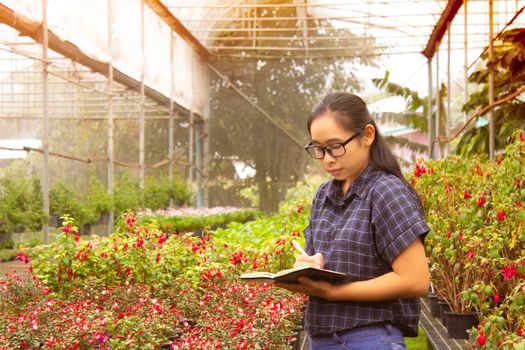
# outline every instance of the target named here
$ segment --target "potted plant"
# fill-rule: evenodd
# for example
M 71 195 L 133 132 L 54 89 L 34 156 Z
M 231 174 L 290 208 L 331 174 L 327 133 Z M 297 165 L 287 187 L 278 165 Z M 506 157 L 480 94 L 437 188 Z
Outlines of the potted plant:
M 67 214 L 77 219 L 82 216 L 81 211 L 81 204 L 77 194 L 65 184 L 61 182 L 57 182 L 51 189 L 49 194 L 50 198 L 50 203 L 51 225 L 56 227 L 63 226 L 59 219 Z
M 128 210 L 137 210 L 140 206 L 140 199 L 138 182 L 135 180 L 129 172 L 124 172 L 117 178 L 114 184 L 114 192 L 113 199 L 114 215 L 116 218 L 121 216 L 123 214 Z
M 101 224 L 107 224 L 109 220 L 109 214 L 113 209 L 113 201 L 112 197 L 101 182 L 96 176 L 92 175 L 90 178 L 89 187 L 87 195 L 87 201 L 88 205 L 95 214 L 99 216 L 98 223 Z

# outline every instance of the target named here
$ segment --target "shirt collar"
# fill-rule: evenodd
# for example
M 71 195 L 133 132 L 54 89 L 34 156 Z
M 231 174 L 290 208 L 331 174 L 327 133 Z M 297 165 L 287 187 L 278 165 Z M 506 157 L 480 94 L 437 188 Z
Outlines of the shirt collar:
M 356 196 L 362 199 L 366 196 L 366 194 L 374 181 L 378 171 L 370 165 L 367 166 L 358 177 L 350 186 L 346 194 L 342 193 L 341 185 L 341 181 L 335 179 L 329 180 L 328 187 L 326 193 L 326 199 L 329 199 L 333 204 L 338 205 L 342 205 L 355 196 Z

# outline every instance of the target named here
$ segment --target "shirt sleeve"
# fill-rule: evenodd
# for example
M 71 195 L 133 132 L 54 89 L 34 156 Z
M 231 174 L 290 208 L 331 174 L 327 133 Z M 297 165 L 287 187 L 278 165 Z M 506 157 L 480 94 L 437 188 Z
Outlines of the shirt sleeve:
M 372 197 L 372 205 L 371 222 L 375 245 L 380 255 L 391 265 L 395 259 L 407 246 L 420 237 L 424 237 L 430 230 L 424 219 L 424 214 L 417 196 L 402 180 L 397 178 L 394 180 L 389 180 L 373 190 Z

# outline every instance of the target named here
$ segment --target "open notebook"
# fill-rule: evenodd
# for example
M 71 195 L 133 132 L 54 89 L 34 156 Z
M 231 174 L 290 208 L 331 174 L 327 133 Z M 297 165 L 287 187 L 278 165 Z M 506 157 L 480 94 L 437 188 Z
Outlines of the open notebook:
M 280 271 L 276 273 L 264 272 L 256 272 L 243 274 L 239 277 L 243 280 L 271 283 L 275 282 L 290 283 L 295 283 L 299 277 L 303 276 L 315 280 L 324 280 L 332 283 L 348 281 L 348 276 L 343 273 L 335 271 L 310 267 L 301 267 L 299 268 L 294 268 Z

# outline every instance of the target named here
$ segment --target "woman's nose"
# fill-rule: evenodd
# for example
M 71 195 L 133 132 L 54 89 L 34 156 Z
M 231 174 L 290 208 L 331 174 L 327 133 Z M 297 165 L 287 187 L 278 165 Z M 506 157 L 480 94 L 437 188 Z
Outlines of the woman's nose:
M 323 156 L 322 161 L 326 163 L 331 163 L 335 161 L 335 157 L 334 157 L 327 151 L 326 150 Z

